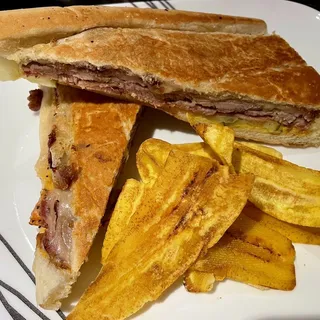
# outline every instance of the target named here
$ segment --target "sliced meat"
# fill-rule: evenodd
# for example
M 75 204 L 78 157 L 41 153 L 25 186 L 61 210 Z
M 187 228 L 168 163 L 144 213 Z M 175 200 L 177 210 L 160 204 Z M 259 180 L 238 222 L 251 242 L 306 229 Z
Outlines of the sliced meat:
M 70 266 L 70 255 L 72 240 L 72 230 L 75 219 L 71 207 L 72 195 L 71 191 L 64 191 L 55 189 L 57 190 L 43 191 L 41 196 L 39 213 L 42 221 L 41 226 L 46 228 L 44 235 L 42 238 L 44 248 L 48 253 L 53 262 L 60 267 L 67 268 Z
M 37 89 L 29 91 L 28 102 L 29 100 L 28 106 L 30 110 L 34 111 L 38 111 L 40 110 L 43 96 L 43 91 L 40 89 Z
M 317 114 L 306 109 L 287 105 L 283 105 L 279 106 L 274 104 L 262 102 L 256 103 L 240 100 L 229 100 L 219 101 L 216 97 L 205 95 L 201 95 L 195 92 L 189 92 L 181 91 L 176 87 L 162 83 L 150 75 L 147 75 L 143 78 L 133 74 L 130 70 L 118 69 L 107 67 L 96 68 L 91 65 L 43 64 L 33 62 L 22 67 L 27 76 L 44 77 L 59 81 L 61 83 L 113 96 L 119 96 L 125 99 L 134 99 L 141 103 L 161 109 L 161 107 L 168 107 L 200 113 L 204 115 L 225 114 L 233 115 L 238 114 L 242 114 L 251 119 L 261 118 L 275 121 L 286 126 L 294 126 L 304 129 L 308 128 L 309 124 L 314 120 Z
M 48 137 L 48 162 L 49 166 L 52 171 L 52 177 L 55 188 L 63 190 L 67 190 L 71 187 L 72 183 L 76 181 L 78 174 L 76 169 L 74 165 L 69 163 L 69 157 L 65 154 L 57 156 L 59 157 L 54 157 L 52 148 L 57 140 L 57 133 L 58 129 L 54 125 L 52 130 Z
M 65 116 L 64 110 L 61 111 L 61 115 L 58 122 L 57 117 L 58 105 L 52 105 L 53 111 L 53 125 L 47 141 L 48 159 L 48 169 L 50 169 L 50 180 L 52 176 L 54 190 L 51 190 L 52 186 L 51 181 L 48 185 L 50 190 L 42 190 L 40 199 L 36 205 L 30 217 L 30 224 L 37 225 L 41 228 L 39 239 L 43 248 L 48 254 L 51 261 L 61 268 L 70 268 L 70 253 L 72 249 L 72 232 L 75 219 L 72 208 L 72 192 L 70 188 L 72 184 L 77 178 L 77 172 L 74 165 L 72 164 L 70 155 L 72 144 L 71 138 L 72 132 L 69 118 Z
M 53 125 L 53 127 L 48 137 L 48 148 L 51 148 L 52 146 L 56 141 L 56 133 L 57 135 L 56 130 L 57 130 L 55 125 L 54 127 Z
M 53 173 L 53 182 L 55 187 L 62 190 L 68 190 L 71 186 L 73 182 L 75 182 L 78 176 L 77 170 L 76 170 L 74 165 L 67 165 L 61 164 L 57 167 L 52 169 Z

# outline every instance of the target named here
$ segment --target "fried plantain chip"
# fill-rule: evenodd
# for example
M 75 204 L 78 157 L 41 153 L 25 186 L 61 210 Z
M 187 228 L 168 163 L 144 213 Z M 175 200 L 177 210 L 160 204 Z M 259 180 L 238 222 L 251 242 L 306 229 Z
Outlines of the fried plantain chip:
M 137 207 L 140 203 L 143 195 L 144 189 L 144 184 L 136 180 L 132 179 L 128 179 L 124 185 L 121 192 L 119 196 L 114 210 L 117 214 L 113 215 L 109 223 L 103 245 L 101 263 L 104 264 L 109 254 L 116 243 L 120 240 L 122 232 L 124 231 L 128 224 Z
M 236 145 L 238 144 L 243 145 L 255 150 L 268 154 L 274 157 L 282 159 L 283 157 L 282 153 L 273 148 L 265 146 L 261 144 L 249 142 L 243 141 L 239 142 L 235 142 L 234 144 Z
M 294 224 L 312 227 L 320 227 L 320 172 L 293 164 L 287 161 L 271 156 L 267 154 L 237 143 L 234 147 L 233 158 L 233 162 L 236 172 L 241 173 L 253 173 L 256 177 L 250 197 L 250 201 L 264 212 L 269 214 L 280 220 Z
M 211 177 L 204 182 L 201 196 L 199 199 L 198 204 L 199 210 L 204 213 L 203 223 L 204 229 L 211 228 L 212 232 L 208 240 L 207 248 L 210 248 L 216 244 L 226 231 L 226 221 L 234 222 L 241 212 L 246 203 L 251 190 L 254 179 L 252 175 L 242 175 L 230 174 L 226 166 L 220 166 L 218 171 L 210 176 Z
M 224 145 L 227 141 L 231 142 L 235 138 L 231 136 L 234 135 L 233 130 L 230 126 L 223 124 L 226 123 L 222 119 L 228 120 L 228 116 L 218 116 L 221 118 L 221 121 L 216 121 L 213 117 L 194 114 L 187 114 L 188 121 L 190 125 L 194 127 L 199 135 L 206 141 L 215 152 L 219 154 L 220 158 L 224 155 L 223 149 L 220 148 L 219 144 L 224 143 Z M 260 151 L 278 158 L 283 158 L 282 153 L 273 148 L 264 146 L 262 144 L 244 141 L 240 141 L 242 142 L 237 142 L 253 149 Z M 211 131 L 211 135 L 216 135 L 216 137 L 208 135 L 205 138 L 203 132 L 208 130 Z M 231 144 L 229 142 L 228 149 L 228 155 L 230 155 Z M 223 138 L 223 136 L 227 131 L 227 136 Z M 198 131 L 195 127 L 195 125 L 199 126 Z M 227 127 L 229 129 L 224 129 Z
M 188 120 L 190 124 L 204 141 L 211 147 L 216 156 L 219 160 L 221 164 L 226 164 L 230 167 L 232 167 L 232 157 L 234 138 L 234 133 L 232 129 L 219 123 L 215 123 L 207 124 L 202 122 L 198 122 L 197 116 L 191 115 L 193 114 L 188 114 Z
M 316 245 L 320 245 L 320 228 L 307 227 L 291 224 L 277 219 L 263 212 L 252 204 L 253 203 L 248 202 L 242 213 L 254 220 L 264 225 L 269 228 L 277 231 L 289 239 L 294 243 L 312 244 Z
M 280 290 L 289 291 L 294 289 L 296 284 L 294 265 L 289 263 L 285 264 L 282 262 L 270 261 L 272 255 L 265 249 L 256 247 L 252 245 L 231 237 L 229 235 L 225 235 L 216 246 L 209 250 L 207 256 L 197 261 L 195 267 L 197 271 L 211 273 L 217 278 L 222 279 L 227 278 L 252 285 L 262 286 Z
M 171 150 L 180 150 L 192 154 L 205 157 L 211 159 L 215 159 L 214 153 L 210 147 L 205 143 L 172 144 L 155 138 L 150 138 L 142 143 L 137 153 L 136 158 L 136 162 L 139 174 L 141 178 L 144 183 L 148 183 L 156 179 L 161 169 L 164 165 L 166 161 Z
M 185 195 L 194 190 L 198 190 L 206 178 L 207 174 L 216 168 L 219 165 L 211 160 L 174 150 L 170 152 L 164 167 L 151 188 L 145 187 L 145 192 L 141 201 L 131 219 L 130 224 L 123 234 L 123 238 L 132 238 L 132 241 L 127 240 L 128 244 L 128 249 L 124 252 L 118 252 L 119 255 L 124 254 L 126 256 L 133 247 L 138 247 L 145 241 L 144 237 L 135 237 L 138 232 L 136 225 L 143 227 L 142 232 L 156 225 L 169 216 L 168 220 L 171 216 L 173 211 L 182 204 L 186 202 Z M 169 219 L 163 231 L 165 233 L 168 228 L 170 228 Z M 130 236 L 130 232 L 134 234 L 134 236 Z
M 136 155 L 136 163 L 141 180 L 145 183 L 149 183 L 153 181 L 158 177 L 160 170 L 165 164 L 171 150 L 173 149 L 171 144 L 167 142 L 157 139 L 152 138 L 143 142 L 140 147 Z
M 242 212 L 240 216 L 236 220 L 227 231 L 227 233 L 234 238 L 253 245 L 259 247 L 267 249 L 269 253 L 273 253 L 272 258 L 276 257 L 276 261 L 281 261 L 291 263 L 293 263 L 295 258 L 295 251 L 291 241 L 287 238 L 276 231 L 252 219 L 247 216 Z
M 173 144 L 171 145 L 174 150 L 179 150 L 190 153 L 196 155 L 201 156 L 219 161 L 219 160 L 215 155 L 213 151 L 210 147 L 210 146 L 203 142 L 199 143 L 195 143 L 177 144 Z
M 215 276 L 211 273 L 202 272 L 196 271 L 188 271 L 184 277 L 184 285 L 188 292 L 199 293 L 209 292 L 213 289 L 213 285 L 216 281 Z
M 218 284 L 220 282 L 226 279 L 227 278 L 225 274 L 221 273 L 221 275 L 215 275 L 209 272 L 191 271 L 188 270 L 185 274 L 184 277 L 184 285 L 186 289 L 188 292 L 197 293 L 207 293 L 211 291 L 212 291 L 214 283 Z M 260 290 L 269 290 L 270 288 L 259 285 L 255 285 L 250 283 L 245 283 L 248 285 Z M 242 282 L 244 281 L 240 281 L 238 282 Z
M 281 255 L 279 259 L 280 253 L 273 252 L 268 248 L 260 247 L 233 237 L 230 233 L 226 233 L 214 247 L 208 251 L 207 255 L 199 259 L 194 265 L 192 271 L 204 272 L 213 274 L 217 282 L 227 278 L 241 282 L 256 286 L 261 286 L 275 289 L 288 291 L 294 289 L 296 284 L 294 263 Z M 192 287 L 201 288 L 200 284 L 194 283 L 197 278 L 191 278 L 193 280 Z M 186 282 L 190 281 L 190 277 Z
M 187 290 L 191 292 L 208 292 L 213 281 L 210 282 L 210 275 L 214 277 L 215 281 L 221 281 L 227 278 L 242 282 L 253 286 L 266 287 L 282 290 L 293 290 L 295 286 L 295 269 L 294 265 L 295 255 L 295 251 L 291 241 L 276 231 L 248 217 L 243 212 L 220 240 L 213 248 L 209 249 L 206 255 L 199 258 L 196 262 L 185 275 L 184 283 Z

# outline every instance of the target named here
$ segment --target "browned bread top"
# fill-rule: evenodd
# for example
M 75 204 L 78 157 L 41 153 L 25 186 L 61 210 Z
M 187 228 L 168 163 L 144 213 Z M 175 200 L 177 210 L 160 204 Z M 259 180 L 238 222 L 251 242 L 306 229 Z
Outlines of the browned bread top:
M 29 47 L 39 43 L 46 43 L 56 39 L 66 37 L 91 28 L 100 27 L 152 28 L 195 31 L 200 32 L 223 32 L 257 34 L 263 34 L 267 32 L 266 23 L 262 20 L 243 17 L 238 17 L 204 13 L 174 10 L 170 11 L 150 9 L 111 7 L 102 6 L 72 6 L 68 7 L 52 7 L 12 10 L 0 12 L 0 55 L 5 56 L 17 50 L 18 48 Z
M 86 257 L 105 211 L 108 198 L 122 163 L 127 158 L 127 146 L 133 134 L 137 115 L 140 110 L 140 106 L 132 103 L 120 102 L 107 97 L 82 90 L 75 89 L 70 87 L 58 86 L 57 91 L 60 105 L 65 105 L 71 109 L 72 125 L 72 140 L 73 144 L 70 156 L 72 163 L 76 166 L 78 173 L 77 179 L 73 184 L 71 188 L 73 196 L 73 211 L 77 219 L 73 229 L 73 236 L 72 270 L 77 272 Z
M 97 68 L 107 66 L 127 69 L 143 77 L 151 75 L 165 84 L 167 89 L 170 87 L 176 90 L 191 90 L 217 97 L 217 99 L 243 99 L 249 101 L 265 101 L 277 104 L 284 104 L 302 106 L 317 110 L 320 106 L 320 75 L 304 61 L 294 49 L 283 39 L 277 35 L 263 36 L 255 36 L 219 33 L 198 33 L 160 30 L 99 28 L 87 31 L 66 39 L 62 39 L 54 43 L 39 45 L 29 49 L 23 50 L 13 58 L 23 63 L 34 61 L 84 65 L 89 63 Z

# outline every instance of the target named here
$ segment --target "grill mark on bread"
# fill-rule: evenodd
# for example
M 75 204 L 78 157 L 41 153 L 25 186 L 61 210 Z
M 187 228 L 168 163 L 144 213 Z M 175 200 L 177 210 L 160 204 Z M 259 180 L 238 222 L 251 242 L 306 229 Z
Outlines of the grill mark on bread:
M 54 124 L 52 130 L 48 137 L 48 161 L 51 171 L 52 169 L 54 186 L 59 189 L 64 190 L 68 190 L 71 186 L 78 178 L 78 171 L 74 164 L 69 164 L 68 162 L 69 158 L 66 153 L 58 160 L 57 164 L 53 165 L 53 157 L 51 149 L 57 141 L 58 129 Z M 70 149 L 75 151 L 75 146 L 71 145 Z
M 57 166 L 59 167 L 53 168 L 54 174 L 54 183 L 55 187 L 62 190 L 66 190 L 70 189 L 71 185 L 77 180 L 78 176 L 78 170 L 76 169 L 74 164 L 70 164 L 72 165 L 61 165 Z
M 106 154 L 103 153 L 98 151 L 99 152 L 94 153 L 95 158 L 99 160 L 98 161 L 102 163 L 106 163 L 110 161 L 111 161 L 110 157 L 107 157 Z

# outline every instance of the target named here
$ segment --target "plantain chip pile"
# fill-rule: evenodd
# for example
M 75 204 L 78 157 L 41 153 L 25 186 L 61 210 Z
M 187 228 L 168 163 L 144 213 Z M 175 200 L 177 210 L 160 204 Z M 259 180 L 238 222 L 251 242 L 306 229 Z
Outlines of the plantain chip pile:
M 259 209 L 248 203 L 237 220 L 230 227 L 219 242 L 209 250 L 206 255 L 199 257 L 194 265 L 190 267 L 184 276 L 184 285 L 189 292 L 208 292 L 212 290 L 214 282 L 223 280 L 227 278 L 239 281 L 254 286 L 271 288 L 281 290 L 293 290 L 296 284 L 294 261 L 295 257 L 295 251 L 291 241 L 284 235 L 257 219 L 250 219 L 250 213 Z M 173 145 L 157 139 L 149 139 L 142 144 L 137 154 L 137 165 L 142 169 L 146 162 L 141 161 L 143 153 L 143 159 L 148 159 L 148 168 L 155 173 L 160 168 L 171 150 L 180 150 L 201 155 L 208 158 L 215 158 L 219 160 L 214 153 L 207 151 L 208 145 L 201 143 L 197 143 L 181 145 Z M 271 148 L 249 143 L 253 149 L 276 155 L 279 159 L 282 155 Z M 295 226 L 300 229 L 305 227 Z M 285 223 L 277 220 L 281 224 Z
M 281 153 L 272 148 L 252 143 L 235 141 L 232 129 L 211 122 L 199 121 L 197 116 L 188 115 L 188 120 L 197 133 L 203 138 L 204 142 L 174 145 L 158 139 L 150 139 L 143 142 L 136 155 L 136 164 L 142 181 L 128 179 L 122 189 L 110 220 L 102 249 L 101 270 L 97 278 L 88 288 L 68 318 L 72 320 L 97 319 L 119 320 L 127 318 L 139 311 L 144 305 L 159 298 L 163 292 L 182 276 L 185 288 L 190 292 L 210 292 L 215 284 L 229 278 L 261 289 L 268 288 L 289 291 L 296 287 L 294 242 L 320 245 L 320 172 L 298 166 L 284 160 Z
M 68 319 L 89 319 L 94 317 L 100 319 L 125 319 L 139 310 L 148 302 L 156 300 L 167 288 L 186 272 L 192 264 L 219 240 L 240 214 L 247 201 L 253 182 L 253 176 L 249 174 L 230 174 L 227 166 L 222 166 L 215 160 L 178 150 L 170 150 L 162 168 L 157 168 L 157 174 L 148 176 L 143 174 L 142 182 L 128 180 L 120 195 L 111 219 L 104 243 L 102 257 L 103 266 L 97 278 L 86 291 Z

